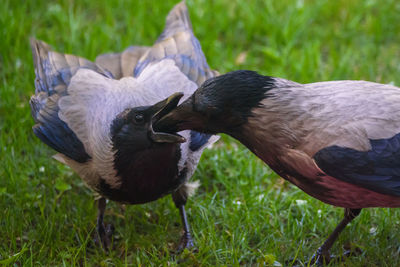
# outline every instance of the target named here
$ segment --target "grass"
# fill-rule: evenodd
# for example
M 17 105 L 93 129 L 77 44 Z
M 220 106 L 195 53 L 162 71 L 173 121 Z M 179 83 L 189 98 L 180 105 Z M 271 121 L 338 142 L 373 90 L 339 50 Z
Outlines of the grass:
M 196 255 L 187 251 L 178 256 L 171 254 L 181 231 L 179 215 L 169 196 L 146 205 L 122 206 L 116 203 L 109 203 L 105 219 L 116 226 L 115 249 L 108 254 L 93 246 L 92 238 L 95 227 L 96 209 L 91 192 L 71 170 L 49 158 L 54 152 L 39 141 L 31 131 L 32 121 L 28 101 L 34 90 L 34 73 L 28 38 L 34 36 L 51 44 L 56 50 L 80 55 L 93 60 L 97 54 L 113 51 L 119 51 L 132 44 L 151 45 L 163 28 L 165 16 L 177 1 L 96 1 L 92 0 L 30 1 L 3 0 L 0 9 L 0 211 L 0 265 L 29 266 L 93 265 L 101 266 L 193 266 L 284 265 L 285 260 L 296 256 L 303 261 L 310 257 L 342 217 L 342 210 L 321 203 L 281 179 L 242 146 L 226 136 L 215 148 L 205 152 L 194 178 L 200 180 L 202 185 L 198 193 L 188 201 L 187 210 L 199 251 Z M 264 74 L 282 77 L 305 83 L 325 80 L 344 79 L 362 79 L 400 85 L 400 25 L 398 21 L 400 2 L 393 0 L 328 1 L 289 0 L 273 1 L 192 0 L 188 2 L 194 30 L 201 43 L 210 65 L 222 73 L 237 69 L 252 69 Z M 339 255 L 347 243 L 357 244 L 363 251 L 362 255 L 349 259 L 337 266 L 400 266 L 399 245 L 400 213 L 395 209 L 366 209 L 344 232 L 334 246 L 333 252 Z

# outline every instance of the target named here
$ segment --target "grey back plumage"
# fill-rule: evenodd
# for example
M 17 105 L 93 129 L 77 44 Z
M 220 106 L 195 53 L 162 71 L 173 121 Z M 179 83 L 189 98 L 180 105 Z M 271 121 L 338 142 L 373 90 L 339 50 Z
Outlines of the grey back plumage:
M 301 148 L 311 156 L 323 147 L 334 144 L 365 151 L 371 148 L 368 139 L 388 138 L 400 132 L 400 109 L 398 104 L 400 100 L 400 92 L 399 88 L 392 86 L 363 81 L 338 81 L 314 83 L 301 85 L 291 82 L 287 85 L 282 78 L 278 80 L 283 85 L 268 91 L 269 97 L 265 98 L 262 103 L 265 108 L 252 110 L 256 115 L 249 120 L 258 120 L 252 124 L 263 123 L 268 126 L 271 137 L 276 142 L 280 140 L 292 146 Z

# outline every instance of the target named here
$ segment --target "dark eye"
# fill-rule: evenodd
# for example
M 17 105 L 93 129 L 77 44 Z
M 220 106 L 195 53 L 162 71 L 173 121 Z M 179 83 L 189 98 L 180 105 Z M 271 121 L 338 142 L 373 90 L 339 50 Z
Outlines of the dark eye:
M 140 124 L 142 124 L 144 122 L 144 118 L 143 114 L 136 114 L 134 118 L 135 123 Z

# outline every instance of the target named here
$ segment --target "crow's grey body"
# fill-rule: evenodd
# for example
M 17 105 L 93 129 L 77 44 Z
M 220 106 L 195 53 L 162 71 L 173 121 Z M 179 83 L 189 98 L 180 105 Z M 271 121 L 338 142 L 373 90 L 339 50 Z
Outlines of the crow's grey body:
M 40 41 L 32 40 L 36 78 L 36 93 L 31 99 L 32 114 L 35 120 L 34 132 L 42 141 L 59 152 L 55 158 L 71 167 L 91 188 L 110 199 L 133 204 L 151 201 L 172 192 L 177 206 L 184 205 L 187 198 L 199 184 L 188 182 L 194 172 L 204 148 L 217 140 L 217 136 L 195 133 L 200 138 L 192 138 L 195 132 L 185 131 L 179 133 L 189 141 L 181 144 L 149 145 L 149 149 L 138 151 L 139 143 L 135 145 L 135 140 L 127 144 L 130 150 L 117 145 L 112 134 L 115 122 L 133 108 L 151 106 L 175 92 L 185 92 L 185 99 L 195 90 L 200 83 L 216 74 L 208 66 L 198 41 L 193 34 L 186 6 L 183 2 L 174 7 L 168 16 L 165 29 L 153 47 L 131 47 L 121 53 L 100 55 L 94 63 L 72 55 L 66 55 L 52 51 L 48 45 Z
M 248 123 L 243 126 L 242 136 L 241 140 L 248 146 L 261 158 L 281 175 L 311 195 L 327 203 L 338 206 L 350 208 L 358 208 L 379 206 L 388 207 L 400 206 L 400 180 L 396 173 L 400 171 L 400 166 L 391 166 L 393 172 L 391 177 L 383 174 L 374 174 L 364 178 L 360 177 L 351 179 L 343 177 L 333 177 L 324 173 L 320 166 L 322 159 L 314 157 L 319 156 L 318 152 L 326 148 L 334 146 L 346 148 L 362 152 L 372 151 L 371 140 L 387 140 L 400 133 L 400 89 L 394 86 L 362 81 L 336 81 L 315 83 L 302 85 L 280 79 L 277 87 L 268 90 L 268 97 L 261 101 L 261 107 L 252 109 L 253 115 L 248 118 Z

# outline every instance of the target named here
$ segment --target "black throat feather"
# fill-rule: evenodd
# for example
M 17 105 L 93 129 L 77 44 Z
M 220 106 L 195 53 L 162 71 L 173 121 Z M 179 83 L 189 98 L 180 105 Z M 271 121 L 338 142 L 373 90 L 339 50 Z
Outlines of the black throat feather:
M 117 176 L 121 179 L 121 184 L 119 188 L 115 189 L 111 188 L 105 181 L 102 181 L 100 190 L 102 194 L 113 200 L 134 204 L 144 203 L 155 200 L 175 190 L 180 184 L 184 182 L 185 175 L 178 170 L 178 163 L 181 156 L 180 146 L 178 144 L 154 143 L 147 137 L 147 130 L 139 131 L 122 116 L 116 118 L 113 123 L 111 129 L 113 148 L 115 152 L 114 159 L 114 167 L 117 172 Z

